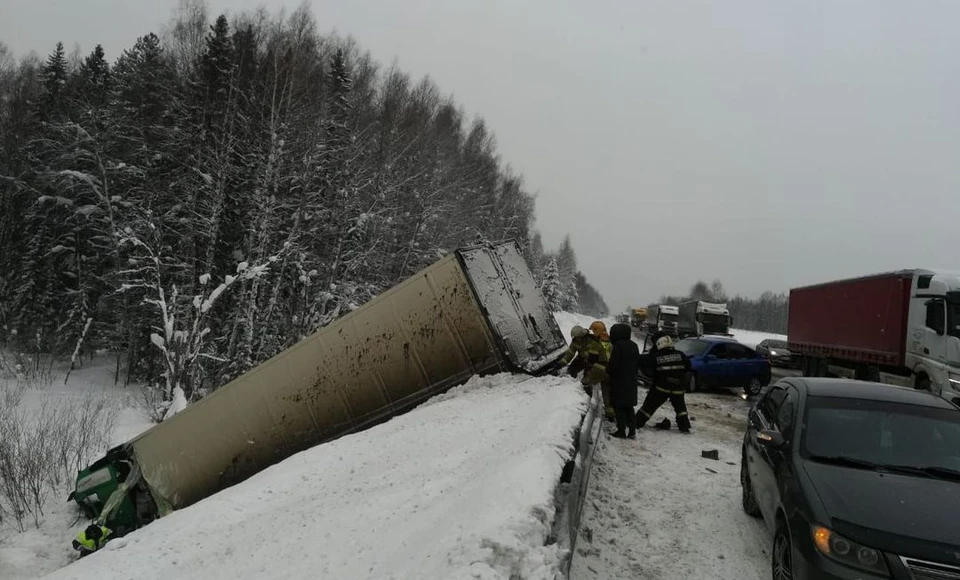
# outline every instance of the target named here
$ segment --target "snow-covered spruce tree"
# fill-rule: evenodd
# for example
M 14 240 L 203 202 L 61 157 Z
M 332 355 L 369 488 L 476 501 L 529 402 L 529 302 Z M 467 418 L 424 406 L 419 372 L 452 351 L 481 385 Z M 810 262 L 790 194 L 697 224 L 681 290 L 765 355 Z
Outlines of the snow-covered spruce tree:
M 586 279 L 586 278 L 581 272 L 577 272 L 574 278 L 578 290 L 579 304 L 578 312 L 600 318 L 607 316 L 609 313 L 609 309 L 602 296 Z
M 574 277 L 572 276 L 570 280 L 565 286 L 563 310 L 578 312 L 580 311 L 580 298 L 577 285 Z
M 530 268 L 535 280 L 538 284 L 542 282 L 546 259 L 541 235 L 538 231 L 533 233 L 531 238 L 525 249 L 525 255 L 529 268 Z
M 183 295 L 176 285 L 165 284 L 164 263 L 154 248 L 139 238 L 132 230 L 128 229 L 120 234 L 120 246 L 129 246 L 134 263 L 140 264 L 139 268 L 130 271 L 130 281 L 123 287 L 124 291 L 135 291 L 142 297 L 143 303 L 154 307 L 155 320 L 150 337 L 151 343 L 160 351 L 163 363 L 163 383 L 154 387 L 162 390 L 161 400 L 171 404 L 169 415 L 182 409 L 182 403 L 198 399 L 203 393 L 203 377 L 200 362 L 202 358 L 215 357 L 207 347 L 211 311 L 219 299 L 236 283 L 262 276 L 279 257 L 273 256 L 268 262 L 251 267 L 247 262 L 238 263 L 235 274 L 225 276 L 220 284 L 210 290 L 211 274 L 202 274 L 197 282 L 200 291 L 192 295 Z
M 479 235 L 491 242 L 532 239 L 533 200 L 520 177 L 501 161 L 494 135 L 482 119 L 468 120 L 459 105 L 428 79 L 414 80 L 395 67 L 382 68 L 351 40 L 319 35 L 309 7 L 275 19 L 254 13 L 210 20 L 201 2 L 184 2 L 164 40 L 146 33 L 131 47 L 97 48 L 73 65 L 60 47 L 45 61 L 27 59 L 17 69 L 0 55 L 0 319 L 10 328 L 23 328 L 19 339 L 33 348 L 68 356 L 81 348 L 105 348 L 123 354 L 123 366 L 134 379 L 165 385 L 170 362 L 150 334 L 166 339 L 157 302 L 175 303 L 177 330 L 192 328 L 192 300 L 229 275 L 239 279 L 203 313 L 203 355 L 196 358 L 191 396 L 216 387 L 289 346 L 458 247 L 473 244 Z M 259 277 L 238 277 L 236 264 L 272 264 Z M 152 249 L 154 256 L 108 233 L 129 231 Z M 143 284 L 152 267 L 162 272 L 160 283 Z M 546 260 L 537 257 L 531 265 L 541 279 Z M 560 293 L 567 294 L 569 273 L 560 275 Z M 111 67 L 107 57 L 112 51 L 122 54 Z
M 555 258 L 551 258 L 545 268 L 543 280 L 541 284 L 541 291 L 548 306 L 553 312 L 561 311 L 567 303 L 568 299 L 564 292 L 560 279 L 557 261 Z

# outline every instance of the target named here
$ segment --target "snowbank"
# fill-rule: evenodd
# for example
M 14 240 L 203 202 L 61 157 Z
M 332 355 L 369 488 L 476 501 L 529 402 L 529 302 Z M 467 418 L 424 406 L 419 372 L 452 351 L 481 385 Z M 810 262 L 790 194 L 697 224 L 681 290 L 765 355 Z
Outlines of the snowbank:
M 64 379 L 67 368 L 58 364 L 46 381 L 31 381 L 17 409 L 27 416 L 35 416 L 46 408 L 57 408 L 81 402 L 86 398 L 104 397 L 110 401 L 113 428 L 108 439 L 108 446 L 119 444 L 149 428 L 152 424 L 139 405 L 141 394 L 139 385 L 122 386 L 114 384 L 115 358 L 103 356 L 73 371 L 65 384 Z M 9 519 L 0 524 L 0 577 L 4 580 L 23 580 L 35 578 L 68 564 L 76 555 L 69 543 L 86 523 L 78 517 L 78 509 L 75 503 L 64 501 L 74 482 L 65 480 L 61 490 L 49 496 L 38 529 L 30 519 L 27 530 L 20 533 Z M 16 378 L 3 375 L 0 379 L 0 392 L 16 384 Z M 96 457 L 105 452 L 105 448 L 90 449 L 89 456 Z
M 746 345 L 755 348 L 757 344 L 766 339 L 787 340 L 787 336 L 779 334 L 737 329 L 732 329 L 731 331 L 735 339 Z
M 381 425 L 302 452 L 248 480 L 110 543 L 104 550 L 54 573 L 51 578 L 225 579 L 264 578 L 294 578 L 553 579 L 559 576 L 564 554 L 554 545 L 547 545 L 555 513 L 554 494 L 565 460 L 572 454 L 572 434 L 588 402 L 575 380 L 554 377 L 532 378 L 516 375 L 498 375 L 473 380 Z

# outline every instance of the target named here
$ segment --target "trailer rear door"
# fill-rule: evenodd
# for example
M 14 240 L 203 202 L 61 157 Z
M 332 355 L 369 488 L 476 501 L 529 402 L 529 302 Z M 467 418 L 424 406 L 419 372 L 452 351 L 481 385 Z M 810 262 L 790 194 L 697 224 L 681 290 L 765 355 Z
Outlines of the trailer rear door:
M 478 302 L 483 309 L 495 337 L 509 361 L 519 369 L 529 372 L 536 372 L 552 361 L 566 346 L 566 341 L 552 314 L 547 307 L 519 248 L 515 241 L 490 247 L 480 247 L 457 251 Z

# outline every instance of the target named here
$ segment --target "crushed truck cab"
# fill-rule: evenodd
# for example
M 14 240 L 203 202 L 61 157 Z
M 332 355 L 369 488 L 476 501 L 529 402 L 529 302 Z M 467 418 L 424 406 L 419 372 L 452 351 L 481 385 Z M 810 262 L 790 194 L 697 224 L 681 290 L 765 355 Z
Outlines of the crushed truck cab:
M 90 515 L 121 534 L 224 489 L 300 451 L 387 420 L 476 375 L 508 371 L 535 374 L 548 368 L 566 349 L 566 341 L 537 286 L 518 245 L 512 242 L 460 249 L 232 381 L 166 421 L 108 452 L 104 458 L 80 472 L 72 498 Z

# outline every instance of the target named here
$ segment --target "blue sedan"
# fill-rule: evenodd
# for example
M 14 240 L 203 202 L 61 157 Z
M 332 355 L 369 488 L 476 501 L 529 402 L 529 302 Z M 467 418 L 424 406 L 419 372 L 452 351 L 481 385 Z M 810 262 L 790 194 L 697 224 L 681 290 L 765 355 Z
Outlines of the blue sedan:
M 758 354 L 755 350 L 732 339 L 719 337 L 700 337 L 683 339 L 677 342 L 675 347 L 690 358 L 692 369 L 687 381 L 687 392 L 708 388 L 743 388 L 747 395 L 756 395 L 771 381 L 771 369 L 769 361 Z

